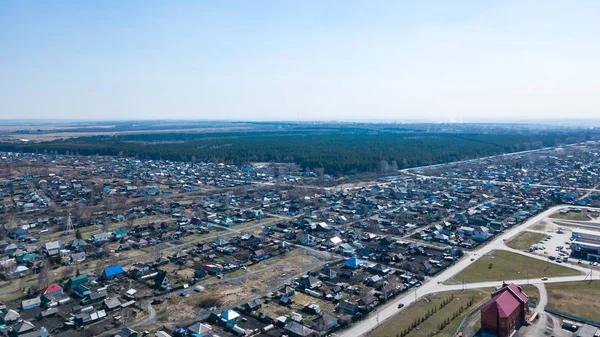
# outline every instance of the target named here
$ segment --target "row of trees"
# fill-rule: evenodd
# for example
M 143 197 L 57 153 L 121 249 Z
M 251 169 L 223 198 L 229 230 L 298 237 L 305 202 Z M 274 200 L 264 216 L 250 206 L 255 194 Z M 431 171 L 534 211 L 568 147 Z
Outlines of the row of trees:
M 406 328 L 402 331 L 397 333 L 396 337 L 404 337 L 411 333 L 415 329 L 417 329 L 420 324 L 427 320 L 431 316 L 438 312 L 438 307 L 435 306 L 430 309 L 422 316 L 417 318 Z M 474 302 L 474 298 L 472 296 L 464 307 L 462 304 L 457 310 L 453 312 L 452 316 L 445 318 L 442 322 L 438 324 L 437 328 L 438 330 L 434 332 L 430 332 L 425 336 L 429 337 L 434 336 L 437 332 L 442 330 L 449 325 L 452 321 L 463 313 L 465 309 L 469 308 Z M 454 296 L 452 295 L 442 300 L 439 306 L 439 311 L 442 309 L 454 300 Z

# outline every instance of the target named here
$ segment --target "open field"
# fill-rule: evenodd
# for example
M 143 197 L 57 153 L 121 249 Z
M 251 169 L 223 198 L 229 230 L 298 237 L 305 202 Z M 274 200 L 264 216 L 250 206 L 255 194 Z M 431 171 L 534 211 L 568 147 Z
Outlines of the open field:
M 593 320 L 600 321 L 600 302 L 595 299 L 600 298 L 600 281 L 584 281 L 582 282 L 576 282 L 549 284 L 546 287 L 549 301 L 547 307 L 584 318 Z
M 463 317 L 471 310 L 487 300 L 492 290 L 490 289 L 471 289 L 471 290 L 437 293 L 427 297 L 428 300 L 422 299 L 404 310 L 392 319 L 386 321 L 378 328 L 367 335 L 371 337 L 395 337 L 411 325 L 415 320 L 419 319 L 435 308 L 437 311 L 418 326 L 418 330 L 414 329 L 405 336 L 410 337 L 417 337 L 426 336 L 430 333 L 434 333 L 438 331 L 439 326 L 446 318 L 452 318 L 453 314 L 463 307 L 462 314 L 454 318 L 450 324 L 436 334 L 434 336 L 447 337 L 451 337 L 460 323 Z M 445 300 L 453 297 L 447 305 L 440 309 L 441 303 Z M 473 303 L 467 307 L 468 302 L 472 297 Z
M 540 233 L 528 232 L 523 232 L 509 241 L 506 246 L 516 249 L 524 251 L 528 251 L 531 246 L 537 243 L 546 237 L 546 235 Z
M 560 212 L 557 212 L 551 215 L 550 218 L 557 219 L 567 220 L 582 221 L 588 221 L 591 219 L 587 216 L 587 212 L 584 210 L 578 213 L 576 212 L 569 212 L 565 214 L 561 214 Z
M 490 281 L 499 281 L 509 279 L 539 278 L 543 277 L 579 275 L 578 271 L 564 267 L 555 263 L 541 261 L 536 259 L 505 251 L 495 250 L 483 256 L 469 266 L 460 273 L 454 276 L 455 281 L 468 283 Z
M 231 126 L 222 128 L 188 128 L 174 129 L 166 128 L 154 130 L 141 130 L 119 131 L 114 130 L 115 125 L 95 125 L 90 127 L 74 126 L 62 126 L 58 125 L 50 126 L 47 125 L 42 128 L 48 131 L 44 133 L 33 133 L 23 134 L 15 133 L 16 130 L 36 130 L 40 126 L 29 126 L 21 125 L 17 127 L 13 126 L 0 126 L 0 134 L 7 138 L 16 139 L 27 139 L 31 141 L 53 141 L 59 139 L 65 139 L 81 137 L 106 136 L 117 136 L 147 134 L 178 133 L 207 133 L 244 131 L 252 128 L 243 126 L 235 127 Z M 81 131 L 74 132 L 69 130 L 79 129 Z M 105 129 L 105 131 L 100 131 L 96 130 L 92 131 L 94 129 Z M 86 128 L 91 130 L 85 131 Z
M 237 276 L 239 279 L 232 280 L 227 288 L 216 284 L 207 286 L 206 292 L 217 294 L 224 305 L 234 305 L 240 302 L 240 299 L 248 299 L 259 296 L 265 292 L 272 291 L 284 282 L 322 264 L 323 260 L 307 254 L 304 250 L 297 249 L 287 254 L 270 259 L 257 264 L 257 269 L 250 267 L 247 272 L 243 271 L 236 275 L 228 275 L 229 279 Z M 223 282 L 228 282 L 226 278 Z

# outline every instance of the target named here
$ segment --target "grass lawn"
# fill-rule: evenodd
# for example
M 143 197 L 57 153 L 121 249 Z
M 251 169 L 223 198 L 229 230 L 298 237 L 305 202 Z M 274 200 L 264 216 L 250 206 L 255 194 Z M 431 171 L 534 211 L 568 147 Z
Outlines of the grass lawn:
M 22 292 L 17 290 L 18 291 L 15 291 L 0 295 L 0 301 L 4 302 L 8 302 L 16 300 L 22 297 L 25 298 L 26 295 L 27 294 Z
M 546 285 L 548 296 L 548 303 L 547 307 L 584 318 L 596 321 L 600 321 L 599 313 L 600 311 L 600 301 L 595 300 L 600 298 L 600 281 L 584 281 L 582 282 L 574 282 L 550 284 Z
M 216 229 L 215 230 L 208 232 L 210 233 L 188 235 L 181 237 L 181 241 L 185 242 L 196 241 L 200 241 L 208 238 L 215 237 L 220 233 L 225 231 Z M 225 233 L 221 234 L 223 239 L 225 239 L 231 235 L 232 234 Z
M 282 254 L 262 261 L 256 264 L 254 264 L 248 267 L 248 270 L 252 271 L 256 271 L 264 269 L 272 265 L 281 263 L 285 263 L 300 264 L 306 262 L 302 260 L 307 256 L 302 249 L 294 249 L 286 254 Z M 306 260 L 312 262 L 312 260 Z
M 246 271 L 242 269 L 239 269 L 235 271 L 227 274 L 226 273 L 226 277 L 231 278 L 241 276 L 245 274 L 246 272 Z
M 579 213 L 575 212 L 569 212 L 565 214 L 561 214 L 560 212 L 557 212 L 551 215 L 550 218 L 567 220 L 584 221 L 588 221 L 590 220 L 587 215 L 587 211 L 583 210 Z
M 422 299 L 405 309 L 398 315 L 387 320 L 376 329 L 368 334 L 369 337 L 394 337 L 406 329 L 412 322 L 421 317 L 434 308 L 438 309 L 437 311 L 418 326 L 419 330 L 413 329 L 406 337 L 418 337 L 427 336 L 427 334 L 437 332 L 436 337 L 452 337 L 455 331 L 465 315 L 482 303 L 489 299 L 492 289 L 469 289 L 471 290 L 438 293 L 427 296 L 429 302 Z M 465 308 L 462 314 L 453 319 L 450 324 L 438 332 L 438 325 L 447 318 L 452 318 L 453 313 L 458 310 L 461 305 Z M 440 310 L 440 305 L 443 300 L 448 298 L 453 295 L 455 298 Z M 474 300 L 473 304 L 466 309 L 467 303 L 472 297 Z
M 553 262 L 547 262 L 510 252 L 499 250 L 495 250 L 481 257 L 460 273 L 454 276 L 455 281 L 468 283 L 490 281 L 498 281 L 516 279 L 535 278 L 559 276 L 581 275 L 578 271 L 559 265 Z
M 164 215 L 160 214 L 162 215 L 151 215 L 133 219 L 133 225 L 145 224 L 150 223 L 157 222 L 161 222 L 165 221 L 166 222 L 173 221 L 173 217 L 172 217 L 168 215 Z
M 278 301 L 273 301 L 269 303 L 267 303 L 262 305 L 260 312 L 265 314 L 269 316 L 270 317 L 276 318 L 276 317 L 288 314 L 292 311 L 290 308 L 281 305 L 276 302 Z
M 235 230 L 239 230 L 247 228 L 256 225 L 260 224 L 264 225 L 268 225 L 275 220 L 279 220 L 276 218 L 265 218 L 258 220 L 254 220 L 231 226 L 228 227 Z
M 537 243 L 546 237 L 545 234 L 530 232 L 523 232 L 512 239 L 506 245 L 511 248 L 524 251 L 528 251 L 531 246 Z
M 531 302 L 533 302 L 537 304 L 539 301 L 539 292 L 538 288 L 533 285 L 524 285 L 522 286 L 524 291 L 528 296 L 529 297 Z

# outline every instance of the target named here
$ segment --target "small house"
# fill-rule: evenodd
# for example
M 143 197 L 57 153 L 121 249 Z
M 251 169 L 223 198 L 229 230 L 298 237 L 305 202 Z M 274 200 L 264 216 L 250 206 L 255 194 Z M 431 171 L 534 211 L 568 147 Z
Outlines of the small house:
M 114 266 L 108 267 L 104 269 L 103 276 L 104 278 L 108 279 L 123 275 L 123 267 L 120 265 L 116 265 Z
M 350 302 L 343 300 L 341 300 L 337 306 L 336 311 L 345 313 L 351 315 L 355 315 L 359 310 L 358 306 Z
M 290 320 L 289 322 L 285 324 L 284 329 L 289 335 L 289 336 L 298 337 L 312 337 L 317 335 L 315 331 L 307 327 L 300 323 L 293 320 Z
M 41 300 L 39 296 L 31 299 L 23 300 L 21 303 L 21 309 L 23 310 L 27 310 L 41 306 Z
M 344 266 L 353 269 L 357 269 L 362 265 L 362 261 L 354 257 L 349 259 L 344 262 Z
M 259 310 L 262 306 L 262 304 L 260 301 L 260 300 L 255 299 L 245 303 L 240 307 L 246 312 L 251 312 Z
M 76 287 L 76 286 L 80 285 L 84 285 L 88 283 L 89 281 L 88 276 L 84 274 L 82 275 L 70 278 L 66 283 L 65 286 L 67 289 Z
M 22 321 L 18 321 L 15 325 L 14 324 L 8 334 L 11 337 L 29 335 L 37 337 L 40 337 L 49 336 L 45 333 L 41 332 L 38 334 L 34 334 L 37 329 L 31 322 L 24 320 L 20 320 Z
M 59 295 L 63 293 L 63 289 L 60 285 L 56 284 L 52 284 L 42 291 L 42 295 L 50 295 L 55 296 Z
M 154 283 L 155 287 L 159 289 L 163 289 L 163 290 L 168 288 L 170 282 L 167 276 L 167 273 L 161 270 L 157 274 L 154 279 Z
M 186 329 L 186 333 L 188 336 L 201 337 L 209 337 L 213 336 L 213 329 L 210 325 L 199 322 L 197 322 L 190 326 Z
M 113 336 L 116 337 L 139 337 L 139 333 L 131 328 L 125 327 L 118 332 Z
M 86 253 L 84 252 L 79 252 L 71 254 L 70 259 L 71 263 L 75 263 L 76 264 L 84 262 L 86 258 Z
M 104 299 L 103 304 L 103 309 L 108 312 L 111 311 L 118 309 L 120 309 L 121 305 L 121 303 L 119 299 L 115 297 L 111 298 L 108 298 Z
M 473 237 L 474 240 L 478 242 L 483 242 L 487 240 L 488 240 L 490 234 L 489 233 L 489 228 L 482 226 L 476 226 L 475 229 Z
M 20 314 L 14 310 L 10 309 L 6 309 L 8 310 L 4 310 L 0 311 L 0 320 L 1 320 L 3 324 L 10 325 L 15 323 L 19 321 L 20 317 Z
M 83 284 L 78 284 L 77 286 L 73 287 L 73 293 L 77 296 L 81 298 L 85 298 L 87 296 L 91 294 L 91 290 L 88 288 Z

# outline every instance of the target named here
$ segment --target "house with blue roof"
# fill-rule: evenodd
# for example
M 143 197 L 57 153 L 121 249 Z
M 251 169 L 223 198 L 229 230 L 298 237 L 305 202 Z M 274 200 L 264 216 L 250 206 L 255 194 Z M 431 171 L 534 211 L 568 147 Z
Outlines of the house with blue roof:
M 358 259 L 353 257 L 345 261 L 344 264 L 347 267 L 354 269 L 358 269 L 362 263 L 362 261 Z
M 28 230 L 21 228 L 23 227 L 18 227 L 12 234 L 12 238 L 16 240 L 24 239 L 26 237 L 30 234 Z
M 108 267 L 104 269 L 103 276 L 105 278 L 111 278 L 119 276 L 123 274 L 123 267 L 120 265 L 116 265 L 114 266 Z

